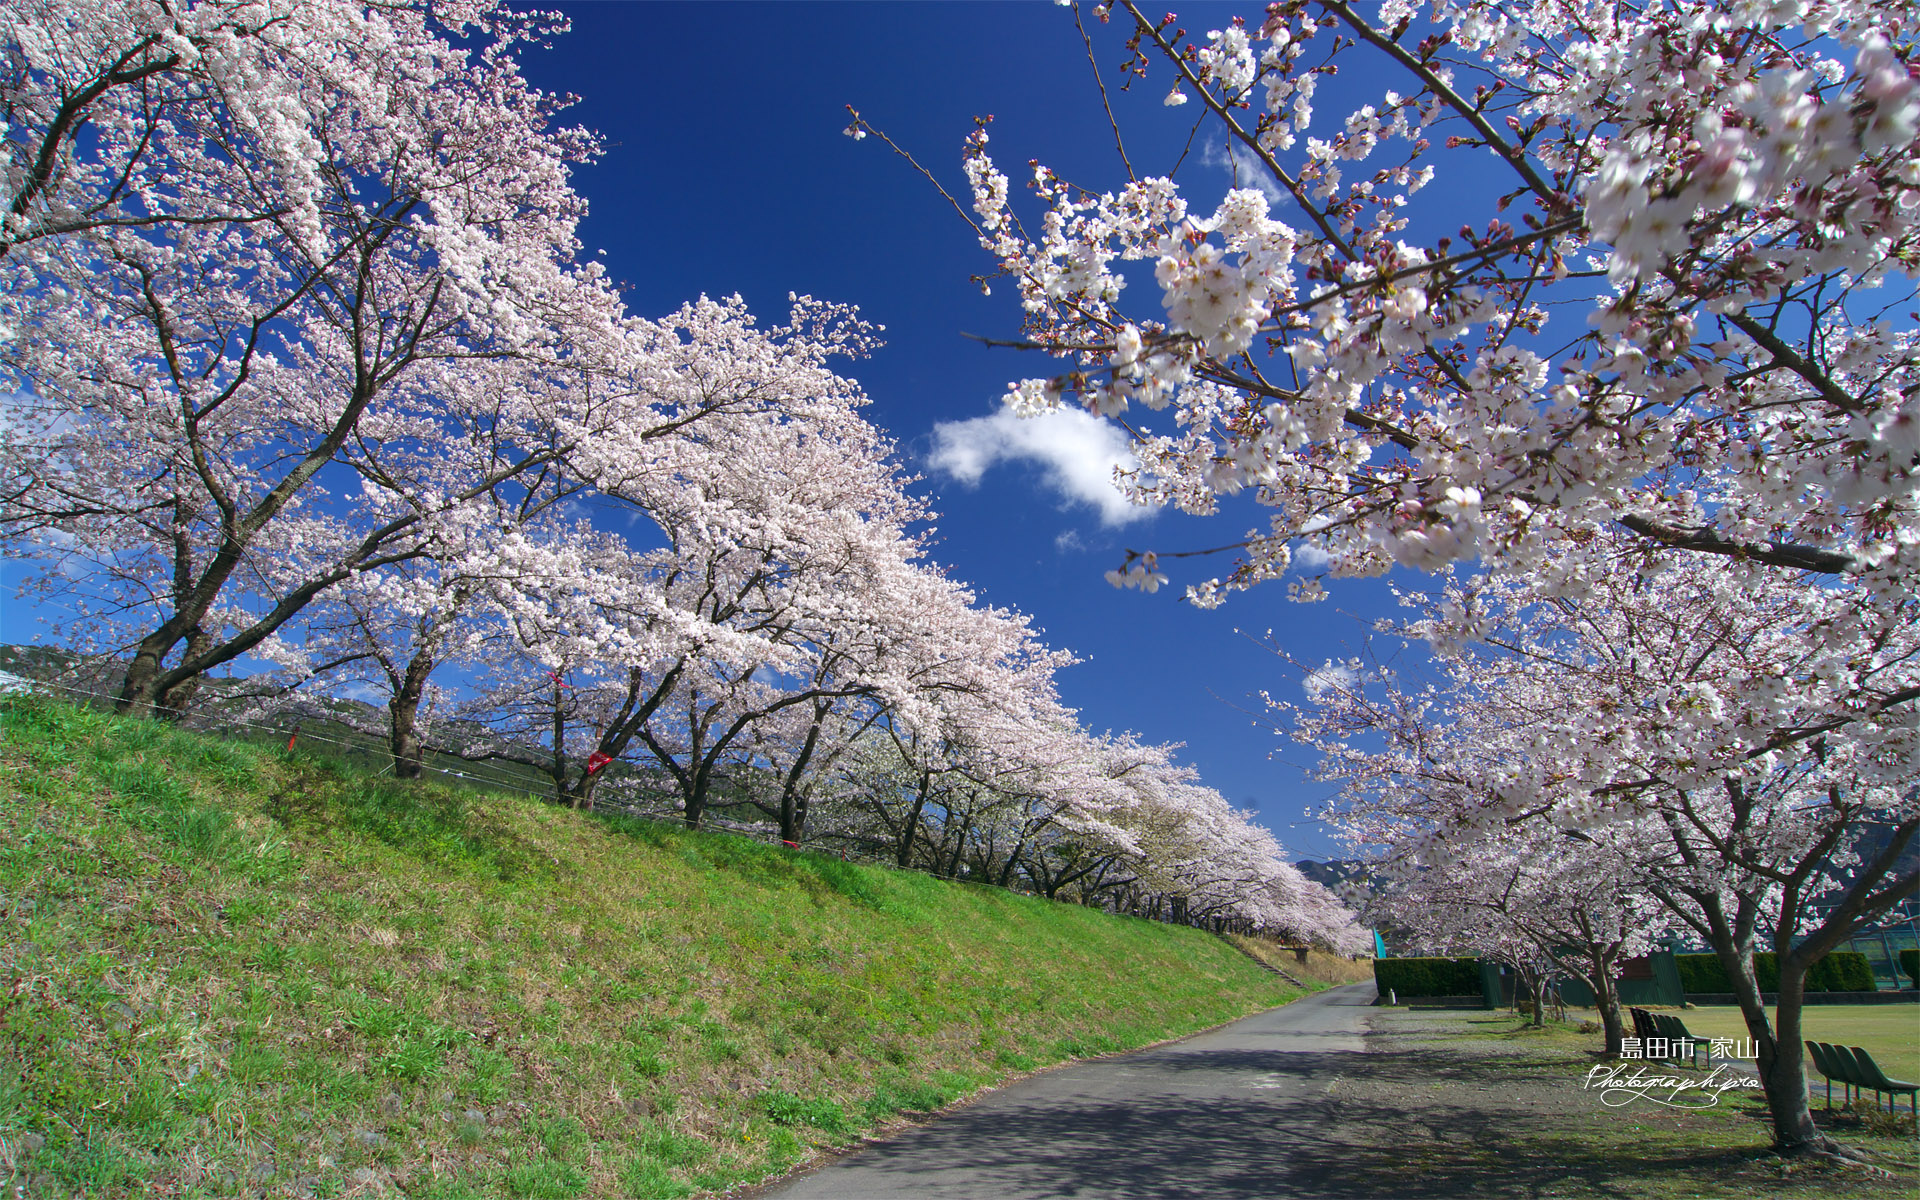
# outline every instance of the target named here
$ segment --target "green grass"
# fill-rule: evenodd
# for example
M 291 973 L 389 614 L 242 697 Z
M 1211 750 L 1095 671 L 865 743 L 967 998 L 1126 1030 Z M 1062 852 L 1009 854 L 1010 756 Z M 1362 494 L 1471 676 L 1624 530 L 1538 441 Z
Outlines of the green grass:
M 1920 1079 L 1920 1004 L 1889 1004 L 1885 1005 L 1813 1005 L 1802 1008 L 1804 1039 L 1866 1048 L 1887 1075 L 1906 1080 Z M 1745 1024 L 1737 1006 L 1701 1006 L 1674 1014 L 1682 1018 L 1690 1032 L 1703 1037 L 1728 1037 L 1736 1039 L 1748 1036 Z M 1809 1075 L 1819 1078 L 1808 1057 Z M 1769 1019 L 1775 1015 L 1770 1007 Z
M 0 1166 L 51 1194 L 139 1196 L 344 1194 L 376 1180 L 421 1197 L 687 1196 L 761 1178 L 886 1121 L 939 1107 L 1019 1070 L 1181 1035 L 1286 1000 L 1296 994 L 1215 937 L 1189 930 L 657 824 L 590 817 L 524 799 L 386 780 L 303 751 L 228 742 L 42 701 L 0 703 L 0 768 L 10 792 L 0 815 Z

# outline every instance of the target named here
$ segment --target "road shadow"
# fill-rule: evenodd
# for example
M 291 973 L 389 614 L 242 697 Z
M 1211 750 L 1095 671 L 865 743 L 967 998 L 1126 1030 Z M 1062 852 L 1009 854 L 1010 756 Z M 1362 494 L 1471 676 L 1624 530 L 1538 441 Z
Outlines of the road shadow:
M 1038 1101 L 987 1103 L 967 1108 L 841 1162 L 878 1180 L 880 1194 L 921 1195 L 1108 1197 L 1150 1200 L 1199 1197 L 1321 1200 L 1564 1195 L 1571 1187 L 1593 1196 L 1642 1196 L 1656 1179 L 1670 1186 L 1744 1164 L 1747 1154 L 1639 1151 L 1538 1129 L 1538 1122 L 1560 1125 L 1559 1115 L 1509 1103 L 1520 1081 L 1564 1088 L 1567 1107 L 1580 1104 L 1579 1080 L 1564 1063 L 1487 1063 L 1424 1050 L 1368 1054 L 1258 1051 L 1180 1052 L 1163 1050 L 1136 1057 L 1174 1079 L 1123 1099 L 1062 1105 Z M 1239 1077 L 1236 1087 L 1207 1092 L 1198 1077 L 1222 1071 Z

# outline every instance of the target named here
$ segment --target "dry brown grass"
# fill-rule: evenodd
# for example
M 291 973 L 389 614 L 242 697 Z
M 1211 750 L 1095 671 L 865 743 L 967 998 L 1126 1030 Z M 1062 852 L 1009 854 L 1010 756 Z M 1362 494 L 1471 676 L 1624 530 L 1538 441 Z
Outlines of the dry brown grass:
M 1304 956 L 1296 948 L 1284 945 L 1270 938 L 1227 934 L 1228 940 L 1261 960 L 1303 980 L 1332 986 L 1373 979 L 1372 958 L 1349 959 L 1316 947 L 1306 950 Z

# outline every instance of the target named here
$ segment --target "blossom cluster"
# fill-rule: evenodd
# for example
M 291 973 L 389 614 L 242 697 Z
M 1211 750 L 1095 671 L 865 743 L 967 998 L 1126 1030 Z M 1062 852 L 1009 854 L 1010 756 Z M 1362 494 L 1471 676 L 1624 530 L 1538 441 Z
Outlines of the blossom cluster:
M 1882 316 L 1901 306 L 1920 260 L 1920 101 L 1909 5 L 1690 2 L 1621 10 L 1549 0 L 1515 6 L 1441 2 L 1424 19 L 1402 3 L 1372 14 L 1342 1 L 1291 1 L 1187 43 L 1173 22 L 1120 3 L 1113 19 L 1132 26 L 1133 74 L 1166 68 L 1178 93 L 1204 103 L 1203 126 L 1263 178 L 1202 208 L 1171 178 L 1140 176 L 1111 191 L 1070 184 L 1041 164 L 1032 169 L 1030 219 L 976 130 L 964 155 L 983 245 L 1020 290 L 1030 341 L 1074 363 L 1065 373 L 1015 383 L 1010 399 L 1024 413 L 1072 402 L 1108 416 L 1142 405 L 1140 469 L 1127 481 L 1143 500 L 1205 513 L 1217 496 L 1249 491 L 1275 511 L 1233 573 L 1192 588 L 1203 604 L 1286 571 L 1278 546 L 1308 538 L 1327 550 L 1336 576 L 1491 559 L 1529 570 L 1566 551 L 1561 535 L 1623 523 L 1650 542 L 1859 577 L 1867 588 L 1909 587 L 1917 552 L 1915 334 Z M 1323 136 L 1313 136 L 1315 91 L 1342 61 L 1394 84 Z M 1489 220 L 1444 237 L 1418 226 L 1414 196 L 1437 182 L 1486 202 Z M 1151 263 L 1159 295 L 1139 307 L 1125 290 L 1128 262 Z

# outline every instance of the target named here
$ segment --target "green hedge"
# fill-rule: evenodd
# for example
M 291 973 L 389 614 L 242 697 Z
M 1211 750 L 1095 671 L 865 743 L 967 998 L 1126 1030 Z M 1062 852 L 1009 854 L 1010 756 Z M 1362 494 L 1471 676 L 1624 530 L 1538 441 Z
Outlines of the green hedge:
M 1481 994 L 1481 981 L 1478 960 L 1473 958 L 1388 958 L 1373 960 L 1378 994 L 1384 997 L 1391 991 L 1400 997 L 1463 996 Z
M 1723 968 L 1714 954 L 1675 954 L 1675 961 L 1684 991 L 1691 994 L 1701 994 L 1727 991 L 1731 990 Z
M 1899 952 L 1898 957 L 1901 968 L 1914 983 L 1916 987 L 1920 987 L 1920 949 L 1904 949 Z
M 1876 985 L 1871 968 L 1864 954 L 1851 951 L 1832 952 L 1811 966 L 1806 979 L 1806 991 L 1875 991 Z M 1682 954 L 1675 956 L 1683 988 L 1688 994 L 1730 993 L 1734 989 L 1715 954 Z M 1779 976 L 1776 953 L 1761 952 L 1754 955 L 1755 972 L 1761 992 L 1777 992 Z

